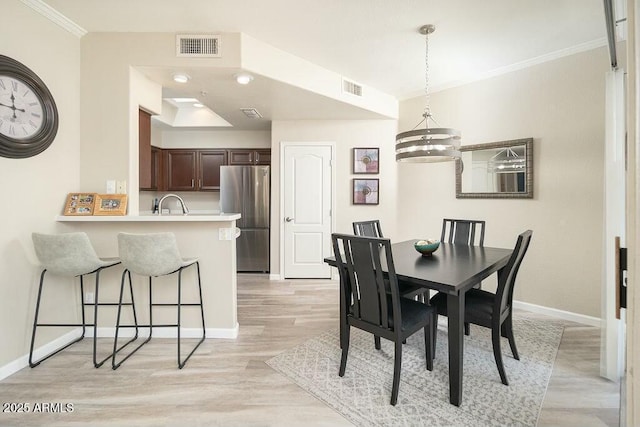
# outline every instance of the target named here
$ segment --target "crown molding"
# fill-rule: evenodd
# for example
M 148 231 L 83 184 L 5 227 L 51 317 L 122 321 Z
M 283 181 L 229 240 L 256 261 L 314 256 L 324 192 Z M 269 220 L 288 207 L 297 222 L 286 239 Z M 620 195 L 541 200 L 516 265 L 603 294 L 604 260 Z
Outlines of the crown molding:
M 77 37 L 81 38 L 88 33 L 86 30 L 75 23 L 45 3 L 41 0 L 21 0 L 22 3 L 30 7 L 43 16 L 61 27 Z
M 537 65 L 555 60 L 572 55 L 602 47 L 607 45 L 607 39 L 604 37 L 595 40 L 570 47 L 506 66 L 478 74 L 470 78 L 461 80 L 455 80 L 434 85 L 429 92 L 433 93 L 462 86 L 468 84 L 528 68 Z M 417 92 L 417 91 L 400 98 L 401 100 L 405 100 L 421 96 L 424 96 L 424 91 Z

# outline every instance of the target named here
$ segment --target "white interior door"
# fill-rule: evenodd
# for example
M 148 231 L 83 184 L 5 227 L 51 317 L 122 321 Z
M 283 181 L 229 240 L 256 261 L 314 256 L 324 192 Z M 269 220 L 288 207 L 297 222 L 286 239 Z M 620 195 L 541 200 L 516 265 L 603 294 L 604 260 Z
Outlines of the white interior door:
M 613 381 L 618 381 L 624 372 L 625 341 L 624 326 L 624 316 L 621 320 L 616 317 L 616 307 L 617 303 L 616 290 L 618 284 L 616 280 L 616 261 L 614 243 L 616 237 L 620 237 L 622 247 L 626 246 L 625 231 L 625 113 L 624 69 L 607 72 L 606 81 L 606 108 L 605 171 L 605 230 L 604 234 L 605 244 L 605 264 L 602 291 L 602 320 L 601 361 L 600 371 L 602 376 Z
M 329 144 L 308 144 L 294 145 L 284 144 L 283 149 L 283 196 L 282 224 L 284 236 L 284 278 L 329 278 L 331 274 L 330 266 L 323 262 L 324 258 L 331 255 L 331 221 L 332 177 L 331 164 L 333 147 Z

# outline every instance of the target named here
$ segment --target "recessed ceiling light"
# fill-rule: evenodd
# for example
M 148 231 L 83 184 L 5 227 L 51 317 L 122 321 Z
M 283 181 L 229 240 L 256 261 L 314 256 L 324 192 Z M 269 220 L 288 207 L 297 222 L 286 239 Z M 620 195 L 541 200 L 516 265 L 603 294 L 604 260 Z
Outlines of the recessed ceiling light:
M 193 106 L 197 108 L 201 108 L 204 107 L 204 104 L 197 102 L 199 103 L 194 103 Z
M 182 73 L 178 73 L 173 75 L 173 80 L 178 83 L 186 83 L 190 80 L 190 76 L 186 74 Z
M 244 85 L 248 84 L 254 79 L 252 75 L 246 73 L 236 74 L 236 80 L 238 84 L 240 84 Z

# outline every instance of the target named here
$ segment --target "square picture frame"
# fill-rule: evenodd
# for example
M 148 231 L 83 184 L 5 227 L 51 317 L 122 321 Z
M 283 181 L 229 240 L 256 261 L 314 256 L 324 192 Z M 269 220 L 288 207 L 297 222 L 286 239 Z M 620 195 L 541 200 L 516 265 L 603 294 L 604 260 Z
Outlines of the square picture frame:
M 353 148 L 353 174 L 379 174 L 379 148 L 373 147 L 365 147 L 363 148 Z
M 69 193 L 67 196 L 63 215 L 68 216 L 93 216 L 96 196 L 95 193 Z
M 379 179 L 353 179 L 352 184 L 352 200 L 354 205 L 379 205 Z
M 104 216 L 113 215 L 126 215 L 127 201 L 127 194 L 96 194 L 95 203 L 94 215 L 100 215 Z

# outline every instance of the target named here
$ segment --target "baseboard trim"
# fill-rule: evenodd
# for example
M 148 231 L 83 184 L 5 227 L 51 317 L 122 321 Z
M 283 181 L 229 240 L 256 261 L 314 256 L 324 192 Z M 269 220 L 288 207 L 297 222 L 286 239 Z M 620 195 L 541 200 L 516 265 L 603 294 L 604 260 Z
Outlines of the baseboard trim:
M 206 339 L 233 339 L 237 338 L 239 331 L 239 325 L 237 322 L 234 328 L 206 328 Z M 153 338 L 177 338 L 177 328 L 154 328 L 153 333 Z M 200 338 L 202 335 L 202 328 L 181 328 L 181 338 Z M 115 335 L 115 328 L 111 327 L 102 327 L 98 329 L 98 338 L 113 338 Z M 122 329 L 119 335 L 121 337 L 131 337 L 135 334 L 133 328 Z M 139 328 L 139 337 L 149 337 L 149 328 L 144 328 Z M 94 334 L 93 328 L 87 328 L 86 336 L 92 338 Z
M 78 338 L 81 334 L 81 328 L 77 328 L 56 339 L 35 349 L 34 350 L 34 359 L 37 360 Z M 0 367 L 0 381 L 29 366 L 28 353 L 5 365 Z M 206 328 L 206 339 L 237 339 L 239 331 L 239 325 L 237 322 L 234 328 Z M 156 328 L 153 332 L 153 338 L 177 338 L 177 330 L 174 328 Z M 200 338 L 202 335 L 201 329 L 197 328 L 182 328 L 181 333 L 181 338 Z M 98 328 L 98 338 L 113 338 L 115 335 L 115 328 Z M 140 328 L 139 337 L 147 337 L 149 334 L 149 328 Z M 133 329 L 124 331 L 119 335 L 124 338 L 133 336 Z M 94 337 L 93 328 L 87 328 L 85 335 L 86 339 Z
M 81 328 L 77 328 L 35 349 L 34 350 L 34 359 L 37 360 L 54 351 L 62 347 L 76 339 L 81 335 Z M 1 367 L 0 368 L 0 381 L 6 378 L 24 368 L 29 366 L 29 355 L 27 354 Z
M 571 321 L 589 326 L 597 327 L 601 327 L 601 319 L 596 317 L 584 315 L 580 314 L 557 309 L 537 305 L 519 301 L 513 301 L 514 308 L 551 316 Z

